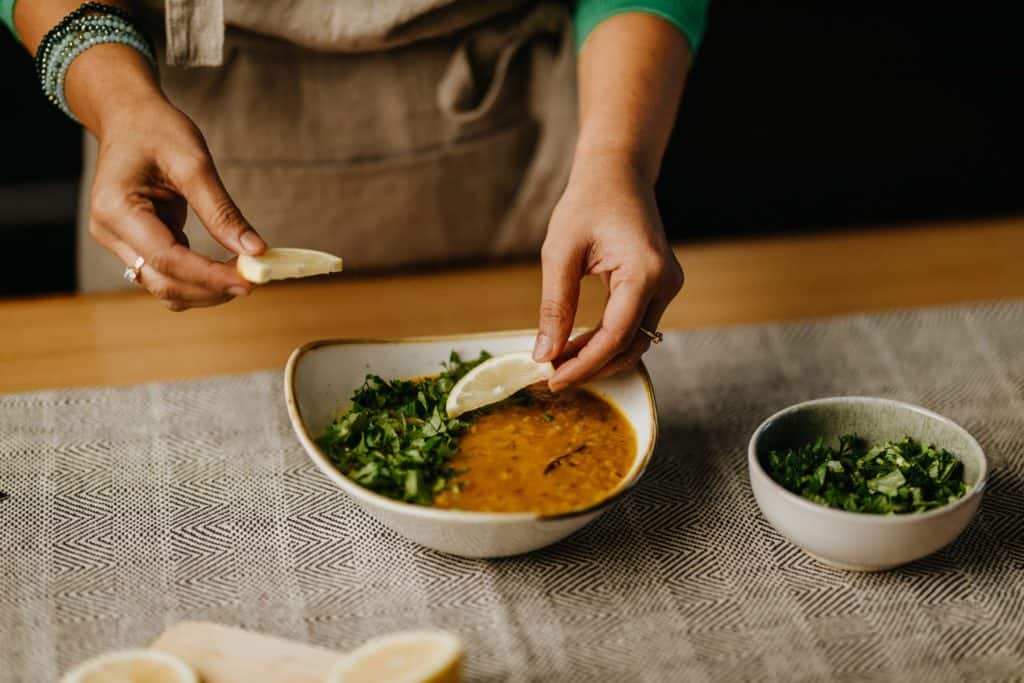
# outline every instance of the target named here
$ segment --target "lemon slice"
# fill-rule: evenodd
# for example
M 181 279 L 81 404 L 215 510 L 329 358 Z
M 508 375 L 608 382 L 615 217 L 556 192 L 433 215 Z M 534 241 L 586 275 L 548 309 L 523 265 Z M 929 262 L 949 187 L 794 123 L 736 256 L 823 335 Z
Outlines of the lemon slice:
M 328 676 L 325 683 L 458 683 L 461 679 L 462 644 L 455 635 L 439 631 L 407 631 L 372 639 L 344 657 Z
M 551 362 L 539 363 L 534 361 L 530 352 L 523 351 L 505 354 L 493 357 L 475 367 L 456 383 L 449 394 L 446 405 L 446 411 L 450 417 L 456 417 L 466 412 L 503 400 L 523 388 L 540 381 L 549 379 L 555 371 Z
M 306 277 L 342 271 L 343 263 L 341 258 L 325 252 L 305 249 L 289 248 L 273 248 L 258 256 L 240 255 L 237 260 L 237 270 L 244 279 L 255 284 L 263 284 L 271 280 Z
M 182 660 L 170 654 L 156 650 L 138 649 L 112 652 L 88 660 L 69 672 L 61 679 L 61 683 L 199 683 L 199 678 L 193 669 Z

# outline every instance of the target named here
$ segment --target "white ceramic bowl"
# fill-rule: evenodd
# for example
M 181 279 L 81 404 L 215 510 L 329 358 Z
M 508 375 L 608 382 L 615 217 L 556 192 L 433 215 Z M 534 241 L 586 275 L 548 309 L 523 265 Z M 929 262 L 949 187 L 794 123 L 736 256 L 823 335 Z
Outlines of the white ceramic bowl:
M 886 399 L 863 397 L 835 397 L 808 401 L 785 409 L 767 419 L 754 433 L 748 447 L 748 466 L 751 485 L 762 513 L 779 533 L 820 561 L 835 568 L 863 571 L 874 571 L 888 569 L 922 558 L 949 544 L 965 529 L 978 510 L 987 477 L 987 462 L 981 447 L 965 430 L 945 417 L 919 407 Z M 772 480 L 761 464 L 761 458 L 774 449 L 797 447 L 815 440 L 820 436 L 833 441 L 845 433 L 856 433 L 874 443 L 901 439 L 906 435 L 946 448 L 964 463 L 964 479 L 972 487 L 965 496 L 951 504 L 922 513 L 883 515 L 850 512 L 819 505 L 789 491 Z
M 408 539 L 438 551 L 469 557 L 497 557 L 521 554 L 555 543 L 592 521 L 637 481 L 650 461 L 657 433 L 657 420 L 652 385 L 643 366 L 587 386 L 618 406 L 636 432 L 636 460 L 620 487 L 601 503 L 586 509 L 556 516 L 544 516 L 532 513 L 490 513 L 438 509 L 397 501 L 377 494 L 348 479 L 334 467 L 313 440 L 331 421 L 339 407 L 346 407 L 354 390 L 361 386 L 368 372 L 388 378 L 405 378 L 437 373 L 453 349 L 466 358 L 476 357 L 482 349 L 494 354 L 531 349 L 536 332 L 520 332 L 383 341 L 332 340 L 312 342 L 294 350 L 288 362 L 283 383 L 291 424 L 308 454 L 321 471 L 377 519 Z

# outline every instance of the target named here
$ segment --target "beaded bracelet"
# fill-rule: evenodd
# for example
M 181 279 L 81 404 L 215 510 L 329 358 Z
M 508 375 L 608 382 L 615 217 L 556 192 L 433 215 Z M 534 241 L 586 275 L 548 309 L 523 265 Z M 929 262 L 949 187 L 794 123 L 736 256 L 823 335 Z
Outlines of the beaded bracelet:
M 36 72 L 46 98 L 71 118 L 77 121 L 66 100 L 64 89 L 66 74 L 72 62 L 80 55 L 93 46 L 106 43 L 116 43 L 131 46 L 145 56 L 152 69 L 157 73 L 157 63 L 153 46 L 128 13 L 119 8 L 96 2 L 87 2 L 68 15 L 43 38 L 37 51 L 35 62 Z
M 119 17 L 109 16 L 85 16 L 76 21 L 73 30 L 51 44 L 49 58 L 41 79 L 44 91 L 51 101 L 72 118 L 75 118 L 68 107 L 65 96 L 64 85 L 65 76 L 72 62 L 87 49 L 101 43 L 118 43 L 131 46 L 143 54 L 155 69 L 155 58 L 149 45 L 140 38 L 137 31 L 130 23 Z
M 132 19 L 130 14 L 121 8 L 97 2 L 85 2 L 69 14 L 45 35 L 38 47 L 35 59 L 36 75 L 41 77 L 48 61 L 51 48 L 51 44 L 67 34 L 71 23 L 80 18 L 86 16 L 91 12 L 95 12 L 106 15 L 119 17 L 131 23 Z

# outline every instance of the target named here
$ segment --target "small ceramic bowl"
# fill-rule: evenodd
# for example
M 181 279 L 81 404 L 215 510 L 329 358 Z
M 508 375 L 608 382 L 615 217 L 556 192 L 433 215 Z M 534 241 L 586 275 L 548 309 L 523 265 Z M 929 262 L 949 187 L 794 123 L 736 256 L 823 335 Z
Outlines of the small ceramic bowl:
M 367 511 L 396 532 L 419 544 L 442 552 L 469 557 L 495 557 L 517 555 L 555 543 L 592 521 L 638 481 L 651 458 L 657 433 L 657 416 L 650 378 L 643 366 L 587 386 L 617 406 L 633 427 L 636 437 L 636 460 L 622 483 L 610 496 L 595 506 L 551 517 L 532 513 L 491 513 L 439 509 L 397 501 L 370 491 L 347 478 L 333 466 L 314 440 L 332 420 L 338 409 L 346 407 L 354 390 L 361 386 L 367 373 L 400 379 L 437 373 L 453 349 L 466 358 L 476 357 L 482 349 L 494 354 L 531 349 L 536 332 L 520 332 L 382 341 L 333 340 L 312 342 L 294 350 L 287 364 L 284 380 L 287 407 L 294 430 L 308 454 L 321 471 Z
M 987 476 L 987 461 L 982 449 L 971 435 L 949 419 L 920 407 L 886 399 L 863 397 L 835 397 L 808 401 L 785 409 L 767 419 L 755 432 L 749 443 L 748 464 L 751 486 L 762 513 L 778 532 L 821 562 L 839 569 L 869 571 L 889 569 L 919 559 L 937 551 L 954 540 L 975 516 L 981 500 Z M 874 443 L 900 439 L 907 436 L 945 448 L 959 458 L 964 466 L 964 478 L 971 488 L 965 496 L 951 504 L 922 513 L 883 515 L 850 512 L 820 505 L 788 491 L 772 479 L 762 466 L 762 460 L 770 451 L 800 446 L 821 437 L 835 442 L 841 434 L 855 433 Z

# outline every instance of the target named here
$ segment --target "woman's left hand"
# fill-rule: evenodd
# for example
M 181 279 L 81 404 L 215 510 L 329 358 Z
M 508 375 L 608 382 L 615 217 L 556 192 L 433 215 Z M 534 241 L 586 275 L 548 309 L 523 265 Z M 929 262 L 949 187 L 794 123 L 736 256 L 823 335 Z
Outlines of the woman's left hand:
M 543 286 L 539 330 L 533 357 L 539 361 L 562 359 L 548 385 L 556 391 L 614 373 L 636 364 L 651 342 L 639 329 L 655 331 L 666 308 L 683 286 L 684 274 L 666 239 L 655 201 L 652 184 L 628 163 L 622 163 L 611 155 L 575 164 L 567 189 L 554 210 L 542 252 Z M 601 321 L 595 329 L 575 339 L 569 339 L 575 320 L 582 276 L 596 273 L 604 278 L 609 294 Z

